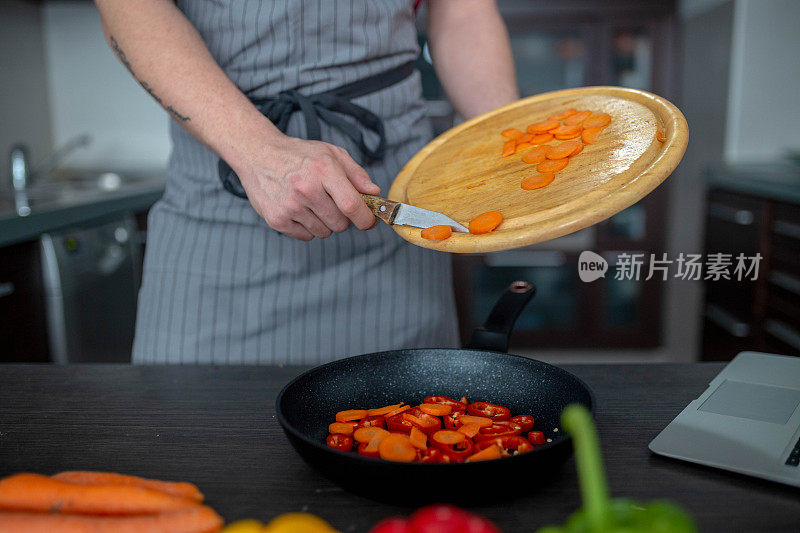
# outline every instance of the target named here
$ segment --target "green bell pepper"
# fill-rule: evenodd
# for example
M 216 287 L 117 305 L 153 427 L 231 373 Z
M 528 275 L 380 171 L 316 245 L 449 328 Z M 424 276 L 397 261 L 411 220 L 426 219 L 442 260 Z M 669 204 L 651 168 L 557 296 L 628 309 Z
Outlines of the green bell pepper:
M 590 414 L 586 408 L 580 405 L 574 404 L 566 407 L 562 414 L 562 426 L 573 438 L 579 480 L 584 507 L 571 515 L 563 527 L 552 526 L 538 529 L 537 533 L 697 533 L 697 528 L 690 516 L 677 505 L 666 501 L 658 500 L 643 504 L 624 498 L 610 499 L 597 433 Z

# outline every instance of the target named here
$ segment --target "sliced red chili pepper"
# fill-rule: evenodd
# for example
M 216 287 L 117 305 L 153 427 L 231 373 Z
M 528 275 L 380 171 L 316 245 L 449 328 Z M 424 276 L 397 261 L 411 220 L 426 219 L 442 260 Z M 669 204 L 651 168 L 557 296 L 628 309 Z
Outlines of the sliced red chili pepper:
M 370 444 L 365 442 L 358 445 L 357 452 L 358 454 L 369 457 L 375 457 L 375 458 L 379 457 L 379 453 L 377 449 L 373 451 L 366 451 L 366 447 Z
M 521 426 L 523 432 L 527 432 L 531 430 L 535 422 L 534 416 L 529 415 L 517 415 L 510 418 L 510 421 L 515 423 Z
M 468 438 L 454 445 L 448 445 L 439 443 L 435 441 L 431 441 L 431 444 L 436 448 L 442 451 L 443 454 L 449 458 L 450 462 L 464 462 L 468 457 L 474 453 L 474 444 L 472 440 Z
M 438 448 L 429 447 L 425 450 L 420 450 L 419 455 L 419 461 L 423 463 L 442 463 L 449 462 L 449 458 Z
M 386 418 L 386 429 L 391 432 L 396 433 L 404 433 L 409 434 L 413 425 L 402 417 L 402 413 L 396 415 Z
M 477 442 L 498 437 L 513 436 L 519 435 L 522 431 L 522 427 L 517 423 L 510 421 L 497 421 L 490 426 L 481 428 L 478 434 L 475 435 L 474 440 Z
M 541 445 L 545 444 L 546 440 L 543 432 L 539 431 L 532 431 L 528 433 L 528 439 L 532 444 L 537 445 Z
M 439 395 L 440 396 L 429 396 L 424 399 L 424 403 L 435 403 L 447 405 L 451 406 L 453 408 L 453 412 L 458 412 L 462 413 L 466 411 L 466 405 L 461 402 L 448 397 Z
M 327 446 L 339 450 L 348 452 L 352 450 L 353 445 L 354 441 L 352 437 L 345 435 L 337 434 L 327 436 L 326 442 Z
M 506 407 L 485 402 L 472 402 L 467 407 L 467 413 L 476 416 L 480 416 L 490 418 L 493 420 L 498 421 L 508 420 L 511 415 L 510 410 Z
M 391 432 L 410 433 L 411 428 L 415 426 L 426 434 L 431 434 L 441 428 L 441 420 L 437 417 L 422 412 L 416 407 L 399 414 L 386 418 L 386 428 Z M 403 415 L 411 415 L 406 417 Z
M 364 427 L 379 427 L 385 429 L 386 425 L 385 417 L 375 415 L 377 416 L 369 416 L 365 418 L 358 422 L 354 429 L 358 429 Z
M 475 442 L 476 451 L 480 451 L 491 446 L 491 445 L 496 444 L 500 447 L 506 450 L 517 450 L 522 445 L 524 450 L 526 446 L 530 446 L 530 443 L 524 438 L 518 435 L 512 435 L 508 436 L 502 436 Z

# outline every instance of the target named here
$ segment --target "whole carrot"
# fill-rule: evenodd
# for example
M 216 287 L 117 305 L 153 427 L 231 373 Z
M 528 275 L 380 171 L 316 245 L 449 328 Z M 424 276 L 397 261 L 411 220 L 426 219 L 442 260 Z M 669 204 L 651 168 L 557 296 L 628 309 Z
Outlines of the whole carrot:
M 0 512 L 0 533 L 171 533 L 214 533 L 220 530 L 223 524 L 221 517 L 211 508 L 199 505 L 187 509 L 165 513 L 141 516 L 107 517 L 31 513 L 21 512 Z
M 135 486 L 147 488 L 201 502 L 205 497 L 194 484 L 183 482 L 169 482 L 143 478 L 135 476 L 106 472 L 78 471 L 67 471 L 53 475 L 52 478 L 58 480 L 81 485 L 102 485 Z
M 23 473 L 11 476 L 0 480 L 0 510 L 80 514 L 121 515 L 154 514 L 191 508 L 199 505 L 196 501 L 147 488 L 132 486 L 106 486 L 80 485 L 54 479 L 38 474 Z

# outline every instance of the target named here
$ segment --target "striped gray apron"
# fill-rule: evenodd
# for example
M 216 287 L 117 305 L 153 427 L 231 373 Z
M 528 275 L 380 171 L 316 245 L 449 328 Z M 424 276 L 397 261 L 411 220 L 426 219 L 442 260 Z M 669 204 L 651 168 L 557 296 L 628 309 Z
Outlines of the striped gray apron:
M 409 245 L 382 223 L 366 233 L 355 228 L 323 240 L 299 242 L 271 230 L 247 202 L 225 191 L 218 177 L 218 157 L 176 124 L 170 123 L 173 146 L 165 195 L 150 212 L 143 284 L 140 292 L 133 356 L 134 363 L 314 364 L 360 353 L 411 347 L 455 346 L 457 339 L 449 256 Z M 264 98 L 292 88 L 313 95 L 392 68 L 414 59 L 418 52 L 411 0 L 227 0 L 180 0 L 178 6 L 197 29 L 214 57 L 235 84 L 251 98 Z M 364 167 L 385 193 L 402 166 L 431 138 L 431 127 L 425 117 L 418 72 L 393 86 L 352 101 L 383 118 L 388 145 L 384 159 Z M 345 148 L 358 160 L 358 153 L 348 138 L 322 123 L 322 139 Z M 306 134 L 301 114 L 292 116 L 286 134 L 304 138 Z

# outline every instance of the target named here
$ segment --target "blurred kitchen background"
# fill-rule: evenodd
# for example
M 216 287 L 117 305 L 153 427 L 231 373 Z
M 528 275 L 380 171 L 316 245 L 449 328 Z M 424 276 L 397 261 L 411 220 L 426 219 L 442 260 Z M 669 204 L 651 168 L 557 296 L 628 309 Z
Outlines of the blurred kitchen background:
M 584 85 L 619 85 L 652 91 L 678 104 L 688 120 L 691 138 L 684 160 L 670 179 L 645 199 L 601 224 L 548 243 L 502 253 L 454 257 L 456 293 L 463 336 L 484 319 L 500 290 L 516 278 L 535 282 L 539 293 L 518 322 L 511 351 L 557 362 L 728 360 L 740 350 L 753 349 L 800 355 L 800 31 L 800 0 L 500 0 L 500 6 L 510 30 L 522 96 Z M 166 115 L 119 64 L 104 42 L 97 11 L 90 0 L 56 1 L 0 0 L 0 157 L 5 157 L 0 175 L 0 361 L 60 362 L 129 360 L 142 256 L 146 243 L 146 214 L 163 190 L 170 145 Z M 679 254 L 720 252 L 763 256 L 757 282 L 666 281 L 615 281 L 612 264 L 622 252 L 677 258 Z M 424 50 L 425 35 L 421 25 L 419 61 L 429 112 L 440 132 L 456 122 Z M 589 284 L 579 281 L 576 260 L 582 250 L 593 250 L 611 261 L 609 276 Z

